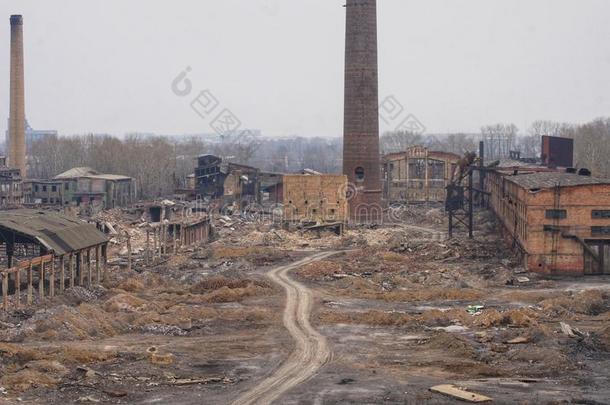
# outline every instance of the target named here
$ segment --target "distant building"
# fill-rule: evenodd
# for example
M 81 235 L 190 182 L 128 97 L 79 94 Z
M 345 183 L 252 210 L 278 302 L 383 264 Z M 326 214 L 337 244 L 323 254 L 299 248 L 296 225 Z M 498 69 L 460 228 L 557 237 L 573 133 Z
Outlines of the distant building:
M 0 155 L 0 208 L 13 207 L 21 205 L 23 202 L 22 180 L 19 169 L 10 168 L 6 166 L 6 157 Z
M 89 167 L 79 167 L 68 170 L 51 180 L 28 180 L 25 185 L 26 197 L 26 202 L 31 204 L 54 205 L 68 206 L 72 205 L 79 206 L 96 206 L 104 209 L 108 209 L 127 205 L 135 202 L 136 194 L 135 182 L 133 178 L 121 175 L 103 174 Z
M 450 182 L 460 156 L 452 153 L 436 151 L 431 151 L 422 146 L 413 146 L 402 152 L 388 154 L 382 157 L 383 197 L 388 203 L 404 202 L 411 203 L 434 202 L 441 202 L 445 200 L 447 186 Z
M 260 170 L 254 167 L 233 163 L 223 161 L 220 157 L 207 154 L 198 157 L 198 164 L 195 170 L 195 182 L 198 195 L 215 199 L 222 199 L 224 204 L 236 201 L 245 202 L 257 201 L 259 192 L 259 183 L 258 178 L 260 174 Z
M 41 140 L 47 137 L 56 136 L 59 134 L 56 130 L 36 130 L 32 128 L 26 118 L 25 123 L 25 128 L 26 150 L 30 154 L 33 143 L 37 141 Z M 6 150 L 9 150 L 9 139 L 8 130 L 6 130 Z

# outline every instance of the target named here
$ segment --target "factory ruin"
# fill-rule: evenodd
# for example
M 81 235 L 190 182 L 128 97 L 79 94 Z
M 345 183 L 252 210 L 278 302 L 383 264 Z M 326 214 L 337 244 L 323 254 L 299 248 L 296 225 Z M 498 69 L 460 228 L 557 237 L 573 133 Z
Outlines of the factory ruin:
M 210 403 L 217 404 L 324 403 L 579 403 L 602 404 L 610 397 L 608 362 L 610 354 L 610 180 L 575 166 L 573 139 L 541 135 L 541 155 L 525 160 L 502 139 L 484 136 L 478 150 L 460 155 L 414 143 L 398 153 L 380 154 L 376 0 L 347 0 L 345 6 L 345 43 L 343 156 L 341 173 L 323 173 L 307 168 L 294 172 L 271 172 L 228 157 L 205 153 L 195 159 L 166 192 L 153 199 L 140 199 L 138 179 L 81 166 L 41 179 L 32 178 L 25 117 L 23 17 L 10 16 L 10 111 L 6 158 L 0 157 L 0 402 L 15 403 Z

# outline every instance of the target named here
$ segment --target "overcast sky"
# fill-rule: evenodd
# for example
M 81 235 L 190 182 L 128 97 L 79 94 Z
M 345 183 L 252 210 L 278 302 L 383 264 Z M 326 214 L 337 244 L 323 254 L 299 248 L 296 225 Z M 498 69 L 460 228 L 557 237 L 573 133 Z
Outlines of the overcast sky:
M 167 134 L 209 132 L 209 117 L 202 118 L 190 108 L 190 101 L 207 88 L 219 101 L 219 108 L 230 108 L 246 127 L 259 128 L 267 135 L 341 136 L 343 118 L 344 0 L 85 0 L 0 0 L 3 27 L 0 44 L 0 117 L 8 117 L 9 73 L 9 14 L 24 14 L 26 77 L 26 114 L 34 128 L 57 129 L 63 134 L 98 132 L 121 134 L 135 131 Z M 393 95 L 433 133 L 455 131 L 479 132 L 480 125 L 511 121 L 523 130 L 535 119 L 582 122 L 610 114 L 610 0 L 378 0 L 380 98 Z M 193 90 L 189 96 L 179 97 L 170 90 L 173 79 L 189 65 Z

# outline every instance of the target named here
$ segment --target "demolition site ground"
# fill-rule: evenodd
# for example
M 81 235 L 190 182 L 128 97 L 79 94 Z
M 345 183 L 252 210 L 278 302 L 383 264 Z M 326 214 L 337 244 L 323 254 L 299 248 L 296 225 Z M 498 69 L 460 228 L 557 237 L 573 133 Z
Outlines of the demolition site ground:
M 215 219 L 215 242 L 183 250 L 148 267 L 141 258 L 141 236 L 129 215 L 119 210 L 112 212 L 119 235 L 131 232 L 135 259 L 131 272 L 125 265 L 124 239 L 116 235 L 113 247 L 115 260 L 103 284 L 92 289 L 76 287 L 27 309 L 1 314 L 0 332 L 0 403 L 116 403 L 237 404 L 256 403 L 309 404 L 443 404 L 458 401 L 429 389 L 442 383 L 491 398 L 494 403 L 553 404 L 571 403 L 602 404 L 610 399 L 610 295 L 608 278 L 549 278 L 526 272 L 498 236 L 497 226 L 488 214 L 478 214 L 479 229 L 473 241 L 460 234 L 450 241 L 444 237 L 445 220 L 439 209 L 409 208 L 402 224 L 348 229 L 344 234 L 291 232 L 234 216 Z

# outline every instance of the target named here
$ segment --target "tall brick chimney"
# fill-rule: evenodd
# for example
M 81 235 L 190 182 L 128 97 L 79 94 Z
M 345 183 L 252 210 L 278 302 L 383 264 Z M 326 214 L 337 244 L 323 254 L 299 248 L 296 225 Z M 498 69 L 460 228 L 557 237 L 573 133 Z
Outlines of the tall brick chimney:
M 20 169 L 22 178 L 26 177 L 25 117 L 24 84 L 23 30 L 23 20 L 21 15 L 14 15 L 10 16 L 11 34 L 10 59 L 10 100 L 9 123 L 9 139 L 7 139 L 8 159 L 8 163 L 9 167 Z
M 381 219 L 381 189 L 379 143 L 378 86 L 377 31 L 376 0 L 347 0 L 346 9 L 345 91 L 344 108 L 343 172 L 355 187 L 355 192 L 350 201 L 350 219 L 360 222 L 368 221 L 377 222 Z

